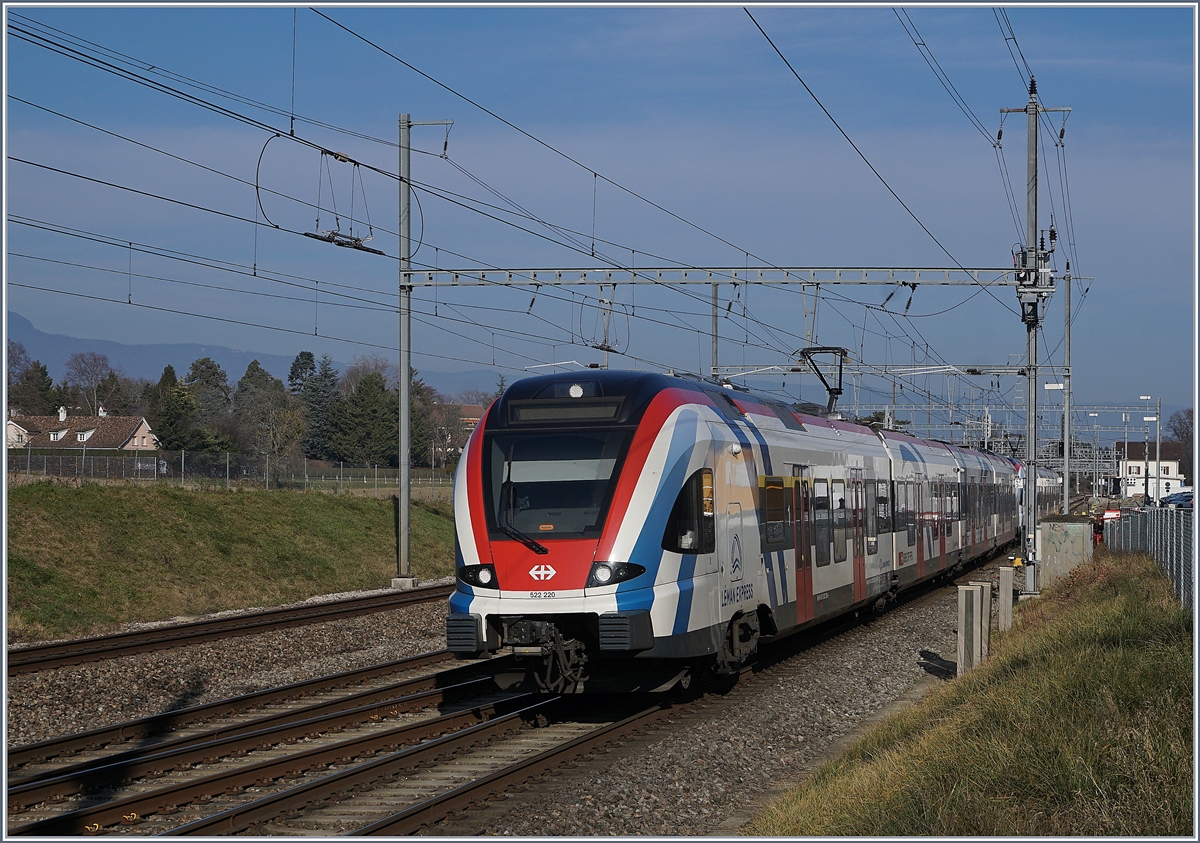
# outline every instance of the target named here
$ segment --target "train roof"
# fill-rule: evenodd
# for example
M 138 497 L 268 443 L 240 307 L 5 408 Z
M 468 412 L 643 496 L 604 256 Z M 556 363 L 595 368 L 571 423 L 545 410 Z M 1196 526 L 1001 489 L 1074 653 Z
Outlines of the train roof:
M 769 419 L 773 417 L 792 429 L 823 428 L 881 438 L 886 445 L 915 447 L 962 458 L 968 455 L 986 462 L 1004 461 L 1019 469 L 1024 465 L 1021 461 L 992 452 L 915 436 L 896 430 L 877 431 L 856 421 L 831 417 L 818 405 L 808 402 L 788 402 L 773 395 L 744 387 L 731 387 L 693 375 L 622 370 L 588 369 L 579 371 L 532 376 L 514 381 L 488 412 L 488 426 L 508 427 L 515 409 L 531 406 L 531 402 L 566 405 L 576 403 L 594 406 L 599 415 L 594 418 L 608 424 L 624 425 L 637 424 L 655 396 L 669 389 L 708 395 L 712 404 L 723 414 L 732 417 L 744 416 L 752 413 Z

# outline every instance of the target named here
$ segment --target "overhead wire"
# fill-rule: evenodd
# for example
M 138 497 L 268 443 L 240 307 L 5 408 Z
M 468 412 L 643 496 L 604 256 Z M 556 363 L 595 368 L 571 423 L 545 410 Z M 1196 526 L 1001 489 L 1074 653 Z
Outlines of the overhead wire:
M 776 329 L 761 320 L 756 317 L 752 316 L 751 314 L 747 314 L 747 318 L 764 328 L 764 329 L 769 331 L 774 332 Z M 638 194 L 637 194 L 627 188 L 625 188 L 621 185 L 613 183 L 614 185 L 615 186 L 623 190 L 624 190 L 632 195 L 634 195 L 641 199 L 648 202 L 656 207 L 661 207 L 654 204 L 656 203 L 650 202 Z M 534 215 L 530 214 L 527 214 L 526 216 L 537 221 L 541 224 L 548 226 L 550 226 L 550 224 L 545 222 L 544 220 L 537 219 Z M 315 144 L 311 142 L 305 142 L 310 146 L 311 146 L 316 149 L 318 149 L 322 151 L 324 151 L 323 146 L 322 148 L 319 144 Z M 259 124 L 259 126 L 258 127 L 263 129 L 267 131 L 278 131 L 276 130 L 275 130 L 271 127 L 267 126 L 264 124 Z M 392 178 L 396 178 L 396 176 L 392 175 L 392 174 L 381 171 L 376 168 L 372 168 L 368 167 L 370 169 L 372 169 L 377 172 L 382 172 L 383 174 L 388 176 Z M 766 340 L 761 337 L 757 337 L 759 340 L 769 347 L 771 345 Z M 228 216 L 233 216 L 236 218 L 241 219 L 248 222 L 254 223 L 256 221 L 246 220 L 244 219 L 246 218 L 239 218 L 235 216 L 237 215 L 230 215 Z M 177 200 L 170 200 L 169 198 L 165 197 L 156 197 L 159 198 L 165 199 L 168 201 L 179 201 Z M 692 326 L 684 326 L 693 330 L 697 330 Z M 590 172 L 596 173 L 595 172 L 589 168 L 585 168 L 586 169 Z M 234 116 L 237 114 L 235 113 L 231 113 L 227 116 Z M 698 301 L 699 300 L 699 296 L 693 296 L 694 299 L 695 297 Z M 122 189 L 128 189 L 121 186 L 116 186 Z M 776 337 L 774 341 L 774 342 L 778 342 L 778 337 Z M 729 245 L 733 245 L 726 241 L 721 241 L 724 242 L 728 244 Z M 603 177 L 598 175 L 600 174 L 594 174 L 598 177 Z M 204 210 L 213 210 L 211 209 L 201 209 Z M 676 289 L 678 288 L 671 287 L 671 289 Z M 712 233 L 710 232 L 704 232 L 710 234 Z M 203 103 L 196 103 L 199 104 L 203 105 Z M 610 181 L 611 180 L 605 179 L 606 181 Z M 321 15 L 324 17 L 329 17 L 327 16 Z M 502 118 L 497 118 L 502 120 L 504 119 Z M 577 164 L 580 162 L 573 162 Z M 35 164 L 35 166 L 41 166 L 36 164 Z M 579 166 L 584 166 L 581 164 L 579 164 Z M 507 199 L 506 199 L 506 201 L 512 201 Z M 187 203 L 180 203 L 183 204 L 189 204 Z M 134 81 L 140 81 L 135 79 Z M 569 156 L 565 156 L 563 157 L 568 157 L 569 159 Z M 570 160 L 574 161 L 574 158 Z M 672 214 L 672 216 L 677 216 L 673 214 Z M 528 230 L 526 229 L 522 229 L 526 231 Z M 703 231 L 705 230 L 703 229 L 699 229 Z M 723 239 L 718 237 L 717 239 Z M 672 314 L 676 316 L 678 315 L 676 314 Z M 34 163 L 32 162 L 26 162 L 29 163 Z M 48 168 L 51 169 L 56 169 L 54 168 Z M 79 175 L 77 174 L 71 174 L 74 175 Z M 296 232 L 290 232 L 293 233 L 298 233 Z M 665 211 L 665 209 L 660 209 Z M 61 172 L 65 172 L 63 171 L 58 171 Z M 297 201 L 301 201 L 299 200 L 294 200 Z M 971 296 L 974 297 L 974 294 Z M 515 126 L 512 128 L 516 128 Z M 198 206 L 194 206 L 192 207 L 196 207 Z M 683 266 L 682 262 L 680 262 Z M 683 291 L 681 292 L 685 292 L 687 291 Z M 635 317 L 636 319 L 636 315 L 635 313 Z M 520 228 L 519 225 L 518 228 Z M 749 254 L 748 251 L 747 254 Z M 103 69 L 105 68 L 100 68 Z M 416 71 L 419 72 L 421 71 Z M 492 112 L 487 112 L 490 113 Z M 508 121 L 503 121 L 506 122 Z M 511 125 L 513 124 L 508 124 Z M 86 178 L 88 177 L 83 177 Z M 419 203 L 419 198 L 418 201 Z M 586 296 L 585 299 L 586 301 Z
M 219 112 L 235 118 L 236 119 L 241 118 L 245 122 L 249 122 L 253 125 L 255 125 L 268 131 L 273 131 L 276 135 L 280 134 L 278 130 L 274 130 L 273 128 L 254 120 L 252 118 L 248 118 L 243 115 L 239 115 L 235 112 L 232 112 L 222 107 L 200 101 L 197 104 L 203 105 Z M 296 140 L 322 152 L 322 153 L 327 152 L 322 146 L 301 138 L 292 138 Z M 692 298 L 698 301 L 701 301 L 700 297 L 690 293 L 690 291 L 682 290 L 676 287 L 669 287 L 677 293 L 683 294 Z M 364 165 L 376 172 L 392 178 L 398 178 L 395 175 L 383 170 L 368 165 Z M 157 83 L 152 83 L 148 80 L 138 78 L 133 80 L 141 82 L 144 84 L 148 84 L 152 87 L 159 87 Z M 527 229 L 520 226 L 515 226 L 515 227 L 528 233 L 533 234 L 536 236 L 545 236 L 543 235 L 539 235 L 535 232 L 531 232 Z M 173 95 L 178 95 L 178 92 L 168 88 L 162 92 L 164 92 Z M 93 65 L 94 66 L 98 66 L 102 69 L 112 72 L 111 68 L 100 65 Z M 196 99 L 190 95 L 185 95 L 185 98 Z M 545 238 L 557 243 L 554 239 L 555 238 Z M 126 73 L 118 73 L 118 75 L 126 76 Z M 80 57 L 72 55 L 73 58 L 78 58 Z M 85 61 L 85 63 L 93 64 L 91 62 Z M 471 209 L 476 211 L 478 214 L 478 209 Z M 426 189 L 433 189 L 427 186 Z M 582 252 L 582 248 L 577 250 Z M 618 267 L 621 268 L 618 261 Z M 560 246 L 565 244 L 559 243 Z M 470 200 L 474 202 L 478 200 Z M 290 233 L 298 233 L 293 231 Z M 485 216 L 491 216 L 486 214 L 485 214 Z M 618 185 L 616 186 L 620 187 L 622 186 Z M 542 221 L 538 221 L 547 224 Z M 761 337 L 759 337 L 760 341 Z

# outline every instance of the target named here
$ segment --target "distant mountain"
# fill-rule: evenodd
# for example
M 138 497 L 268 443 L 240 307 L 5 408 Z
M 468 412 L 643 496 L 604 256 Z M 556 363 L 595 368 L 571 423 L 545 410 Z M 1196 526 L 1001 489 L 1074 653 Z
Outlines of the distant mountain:
M 224 369 L 232 384 L 242 377 L 251 361 L 256 360 L 274 376 L 286 380 L 294 357 L 241 351 L 220 346 L 187 343 L 169 344 L 127 344 L 97 339 L 85 339 L 41 332 L 28 319 L 12 311 L 8 311 L 8 338 L 22 343 L 30 357 L 44 363 L 55 382 L 62 379 L 67 359 L 74 353 L 92 351 L 106 355 L 113 366 L 121 368 L 127 376 L 157 381 L 166 365 L 172 365 L 181 378 L 194 360 L 209 356 Z M 343 371 L 346 364 L 335 363 Z
M 15 312 L 8 311 L 8 338 L 23 344 L 30 358 L 44 363 L 55 382 L 62 380 L 67 359 L 74 353 L 92 351 L 106 355 L 113 366 L 122 369 L 127 376 L 157 381 L 166 365 L 173 365 L 179 378 L 183 376 L 193 360 L 209 356 L 224 369 L 233 384 L 243 376 L 250 362 L 257 359 L 262 367 L 275 376 L 286 381 L 294 357 L 236 350 L 221 346 L 186 343 L 170 344 L 126 344 L 106 340 L 77 338 L 64 335 L 45 333 L 35 328 L 30 320 Z M 458 372 L 438 372 L 418 369 L 418 375 L 424 382 L 447 396 L 471 389 L 493 390 L 499 376 L 492 370 L 477 370 Z M 344 371 L 349 364 L 333 361 L 339 371 Z

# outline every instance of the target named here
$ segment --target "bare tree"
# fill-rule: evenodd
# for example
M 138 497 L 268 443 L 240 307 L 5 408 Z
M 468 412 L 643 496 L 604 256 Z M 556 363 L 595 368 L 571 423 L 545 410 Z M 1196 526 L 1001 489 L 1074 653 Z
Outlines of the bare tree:
M 118 381 L 122 373 L 113 367 L 106 355 L 96 352 L 78 352 L 70 355 L 65 366 L 66 383 L 77 390 L 88 415 L 97 415 L 100 406 L 112 397 L 109 393 L 118 386 Z
M 1189 480 L 1194 482 L 1193 469 L 1194 426 L 1194 412 L 1192 408 L 1188 408 L 1173 413 L 1166 422 L 1164 431 L 1168 440 L 1182 444 L 1181 473 Z
M 396 389 L 398 385 L 398 366 L 396 362 L 378 354 L 355 356 L 352 363 L 343 374 L 338 385 L 339 392 L 343 396 L 348 396 L 354 393 L 363 377 L 372 373 L 377 373 L 383 376 L 387 389 Z
M 22 343 L 9 339 L 7 343 L 7 383 L 10 391 L 32 362 L 25 348 Z

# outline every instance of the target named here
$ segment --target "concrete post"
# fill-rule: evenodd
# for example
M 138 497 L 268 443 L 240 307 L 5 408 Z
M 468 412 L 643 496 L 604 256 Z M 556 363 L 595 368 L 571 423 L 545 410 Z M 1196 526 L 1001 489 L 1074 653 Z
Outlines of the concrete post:
M 976 586 L 959 586 L 957 654 L 957 675 L 962 675 L 981 661 L 981 637 L 979 628 L 981 613 L 981 589 Z
M 981 643 L 981 654 L 983 658 L 987 658 L 989 654 L 992 596 L 992 583 L 971 581 L 970 586 L 978 586 L 981 590 L 981 608 L 980 621 Z
M 999 572 L 999 592 L 997 596 L 999 601 L 998 610 L 998 631 L 1006 631 L 1012 627 L 1013 605 L 1014 575 L 1015 571 L 1014 567 L 1000 567 Z

